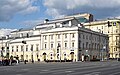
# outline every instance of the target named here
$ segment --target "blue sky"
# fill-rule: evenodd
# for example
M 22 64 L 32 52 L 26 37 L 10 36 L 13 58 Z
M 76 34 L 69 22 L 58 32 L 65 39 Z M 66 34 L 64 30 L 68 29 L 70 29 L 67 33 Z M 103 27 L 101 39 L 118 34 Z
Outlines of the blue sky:
M 46 17 L 51 18 L 46 14 L 45 13 L 45 9 L 46 9 L 43 5 L 43 1 L 41 0 L 35 0 L 37 1 L 34 0 L 33 4 L 31 5 L 37 7 L 37 10 L 34 11 L 33 9 L 33 12 L 29 13 L 23 12 L 25 13 L 18 13 L 20 12 L 16 13 L 12 12 L 15 14 L 12 16 L 13 17 L 8 20 L 0 21 L 0 28 L 16 29 L 25 28 L 30 28 L 34 26 L 34 24 L 29 24 L 28 22 L 32 23 L 31 22 L 31 21 L 42 20 Z M 31 0 L 27 0 L 29 1 Z
M 5 35 L 9 32 L 15 29 L 26 28 L 31 28 L 40 23 L 45 19 L 47 18 L 49 19 L 53 19 L 62 17 L 66 15 L 78 13 L 89 13 L 93 14 L 95 19 L 103 19 L 113 17 L 120 17 L 120 8 L 119 10 L 120 4 L 120 0 L 0 0 L 0 36 Z

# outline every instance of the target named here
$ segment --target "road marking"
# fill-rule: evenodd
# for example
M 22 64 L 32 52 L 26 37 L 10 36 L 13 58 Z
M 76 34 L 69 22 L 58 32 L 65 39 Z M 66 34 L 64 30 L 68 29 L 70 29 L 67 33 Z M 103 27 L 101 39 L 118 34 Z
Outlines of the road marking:
M 21 74 L 15 74 L 18 75 L 23 75 Z
M 93 73 L 85 74 L 83 75 L 100 75 L 101 72 L 91 72 Z
M 68 73 L 69 73 L 74 71 L 64 71 Z
M 23 71 L 28 71 L 30 69 L 20 69 Z
M 64 71 L 52 73 L 53 74 L 57 74 L 66 73 L 70 73 L 74 71 L 70 71 L 66 70 L 68 71 Z
M 116 73 L 109 74 L 112 75 L 120 74 L 120 72 L 116 72 Z
M 55 70 L 51 71 L 41 72 L 39 73 L 54 73 L 54 71 L 56 75 L 57 74 L 64 73 L 65 71 L 66 70 L 70 70 L 74 71 L 74 70 L 87 69 L 96 68 L 105 67 L 103 66 L 91 66 L 87 67 L 82 67 L 84 68 L 78 67 L 74 69 L 72 68 L 62 70 Z
M 108 70 L 116 68 L 115 66 L 111 68 L 102 68 L 94 70 L 86 71 L 80 72 L 76 72 L 68 74 L 66 75 L 72 75 L 85 73 L 93 72 L 97 71 L 101 71 Z M 117 66 L 117 68 L 118 68 L 118 67 Z
M 40 70 L 43 71 L 50 71 L 48 70 Z

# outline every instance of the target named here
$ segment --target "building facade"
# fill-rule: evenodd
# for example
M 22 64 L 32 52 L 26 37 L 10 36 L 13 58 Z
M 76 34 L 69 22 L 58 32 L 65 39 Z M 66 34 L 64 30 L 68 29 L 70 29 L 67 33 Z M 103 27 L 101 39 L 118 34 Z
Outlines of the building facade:
M 120 20 L 115 18 L 111 19 L 103 20 L 100 20 L 87 23 L 84 23 L 84 25 L 85 27 L 90 29 L 96 31 L 106 34 L 109 36 L 109 57 L 112 58 L 120 58 Z
M 6 43 L 7 43 L 6 47 L 9 47 L 9 56 L 18 57 L 20 58 L 18 59 L 22 61 L 25 60 L 32 61 L 32 60 L 36 61 L 55 60 L 67 60 L 80 61 L 83 54 L 88 60 L 93 59 L 103 59 L 108 58 L 108 36 L 104 34 L 97 32 L 93 31 L 82 26 L 81 25 L 79 21 L 75 18 L 74 17 L 70 17 L 68 18 L 59 19 L 55 20 L 50 20 L 52 21 L 47 20 L 42 24 L 36 26 L 35 28 L 26 30 L 23 29 L 12 32 L 11 33 L 8 38 L 5 39 L 7 40 Z

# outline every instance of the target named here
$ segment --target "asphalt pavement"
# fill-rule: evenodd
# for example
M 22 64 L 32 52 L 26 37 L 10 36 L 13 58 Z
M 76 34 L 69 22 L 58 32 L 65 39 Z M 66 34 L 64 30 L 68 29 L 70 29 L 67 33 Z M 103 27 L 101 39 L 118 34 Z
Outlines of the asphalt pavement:
M 106 62 L 102 61 L 104 62 L 75 62 L 61 63 L 57 62 L 56 64 L 55 62 L 49 63 L 44 63 L 46 62 L 40 63 L 36 63 L 32 64 L 32 63 L 23 64 L 23 63 L 18 65 L 10 66 L 0 66 L 0 75 L 120 75 L 120 62 L 116 61 L 104 61 Z

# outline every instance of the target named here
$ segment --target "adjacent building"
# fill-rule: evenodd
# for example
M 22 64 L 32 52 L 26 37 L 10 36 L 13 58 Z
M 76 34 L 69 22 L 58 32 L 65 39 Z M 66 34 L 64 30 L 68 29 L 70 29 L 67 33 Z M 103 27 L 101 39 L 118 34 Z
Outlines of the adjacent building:
M 84 25 L 85 27 L 90 29 L 101 33 L 106 34 L 109 36 L 109 57 L 112 58 L 120 58 L 120 19 L 114 18 L 110 18 L 112 19 L 101 20 L 97 20 L 92 22 L 84 23 Z

